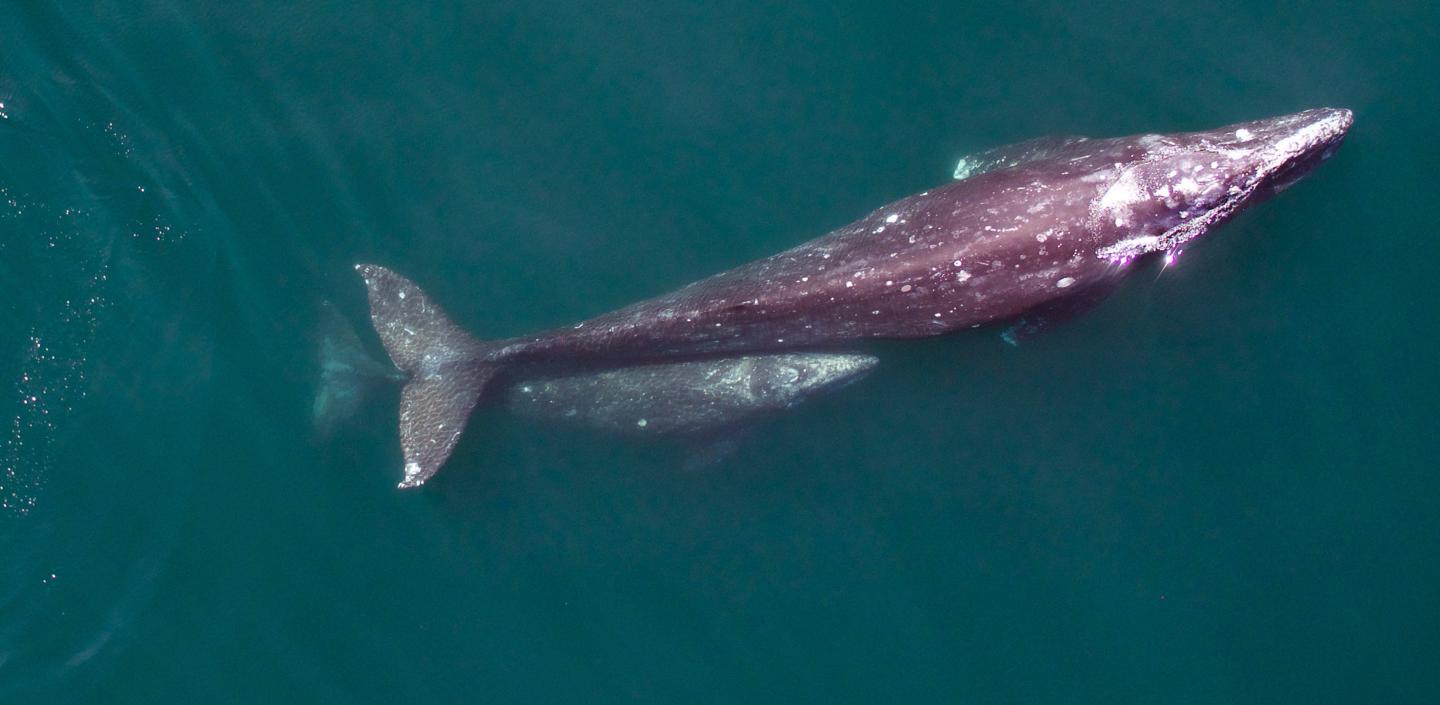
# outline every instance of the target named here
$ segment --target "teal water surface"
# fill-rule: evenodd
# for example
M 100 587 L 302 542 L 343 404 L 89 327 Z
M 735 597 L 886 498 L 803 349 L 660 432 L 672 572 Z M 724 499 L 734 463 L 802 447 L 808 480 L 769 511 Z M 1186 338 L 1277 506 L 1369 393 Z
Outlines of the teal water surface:
M 1440 10 L 1419 4 L 1126 3 L 1080 10 L 1071 3 L 727 6 L 346 2 L 14 2 L 0 18 L 0 703 L 512 702 L 1423 703 L 1440 701 L 1440 473 L 1436 472 L 1437 312 Z M 755 431 L 725 463 L 684 473 L 684 450 L 530 425 L 482 410 L 446 470 L 420 491 L 400 491 L 394 390 L 379 390 L 328 435 L 312 424 L 322 300 L 363 324 L 365 296 L 351 264 L 379 262 L 416 279 L 467 328 L 492 339 L 576 321 L 820 235 L 889 200 L 942 183 L 965 152 L 1045 134 L 1116 135 L 1201 128 L 1320 106 L 1353 108 L 1357 123 L 1342 151 L 1302 183 L 1188 250 L 1178 266 L 1137 276 L 1096 312 L 1015 349 L 988 333 L 876 347 L 881 367 L 862 383 Z

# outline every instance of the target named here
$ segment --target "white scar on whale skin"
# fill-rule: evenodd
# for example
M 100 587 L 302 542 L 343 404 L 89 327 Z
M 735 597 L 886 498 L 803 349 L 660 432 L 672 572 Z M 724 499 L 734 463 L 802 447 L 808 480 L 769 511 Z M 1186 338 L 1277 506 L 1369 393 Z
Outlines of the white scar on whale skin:
M 1112 211 L 1121 208 L 1127 208 L 1138 202 L 1149 199 L 1149 195 L 1138 181 L 1134 173 L 1127 170 L 1105 193 L 1099 201 L 1100 208 Z

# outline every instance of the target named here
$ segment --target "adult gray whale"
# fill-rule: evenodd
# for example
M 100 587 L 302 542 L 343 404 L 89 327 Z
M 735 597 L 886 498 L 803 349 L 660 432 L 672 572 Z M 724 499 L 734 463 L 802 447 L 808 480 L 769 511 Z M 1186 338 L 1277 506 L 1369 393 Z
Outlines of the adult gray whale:
M 498 373 L 518 366 L 612 368 L 648 362 L 833 346 L 874 338 L 914 338 L 941 335 L 993 322 L 1069 315 L 1101 299 L 1151 254 L 1171 255 L 1243 209 L 1294 183 L 1337 148 L 1354 120 L 1349 110 L 1322 108 L 1193 133 L 1153 134 L 1110 139 L 1048 138 L 992 150 L 957 168 L 958 180 L 886 205 L 860 220 L 802 245 L 566 328 L 502 341 L 480 341 L 466 334 L 404 278 L 378 265 L 356 265 L 367 285 L 372 321 L 394 364 L 411 377 L 401 396 L 400 429 L 405 465 L 401 487 L 419 486 L 446 461 L 485 387 Z

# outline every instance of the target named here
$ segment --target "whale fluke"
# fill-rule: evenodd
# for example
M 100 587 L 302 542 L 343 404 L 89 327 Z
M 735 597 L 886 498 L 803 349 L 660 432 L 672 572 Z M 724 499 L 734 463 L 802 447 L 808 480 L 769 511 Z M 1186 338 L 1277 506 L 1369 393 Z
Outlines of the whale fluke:
M 367 285 L 372 323 L 394 365 L 408 376 L 401 393 L 399 413 L 400 437 L 405 464 L 400 488 L 418 487 L 435 474 L 451 453 L 487 383 L 495 376 L 497 368 L 483 360 L 489 346 L 461 330 L 418 286 L 398 274 L 377 265 L 361 264 L 355 266 Z
M 378 381 L 404 381 L 407 377 L 395 369 L 372 358 L 366 351 L 350 322 L 330 302 L 322 302 L 319 309 L 319 333 L 316 343 L 318 383 L 315 398 L 312 405 L 312 422 L 317 435 L 326 439 L 355 414 Z

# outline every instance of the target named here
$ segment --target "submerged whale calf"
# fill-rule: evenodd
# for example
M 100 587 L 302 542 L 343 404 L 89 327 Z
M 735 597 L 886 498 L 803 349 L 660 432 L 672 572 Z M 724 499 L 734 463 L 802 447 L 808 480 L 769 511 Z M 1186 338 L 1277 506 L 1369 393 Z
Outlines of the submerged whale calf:
M 789 410 L 809 398 L 852 383 L 873 369 L 879 360 L 873 356 L 859 353 L 782 352 L 631 366 L 602 371 L 523 380 L 506 389 L 503 404 L 511 413 L 535 419 L 569 421 L 605 431 L 636 435 L 674 435 L 707 436 L 752 423 L 759 417 Z
M 886 205 L 858 221 L 789 250 L 713 276 L 666 295 L 646 300 L 565 328 L 501 341 L 478 341 L 453 324 L 406 279 L 377 265 L 356 265 L 367 285 L 373 325 L 395 364 L 409 376 L 401 397 L 400 432 L 405 464 L 401 487 L 417 487 L 434 474 L 448 457 L 486 385 L 501 372 L 516 368 L 620 368 L 636 364 L 833 346 L 873 338 L 915 338 L 945 334 L 989 323 L 1063 317 L 1101 300 L 1145 259 L 1169 256 L 1243 209 L 1294 183 L 1338 147 L 1354 120 L 1349 110 L 1317 109 L 1205 131 L 1105 139 L 1051 138 L 995 149 L 956 169 L 960 179 Z
M 731 437 L 762 419 L 858 381 L 876 366 L 879 359 L 864 353 L 806 351 L 787 351 L 634 365 L 606 370 L 554 371 L 501 384 L 499 405 L 515 414 L 535 421 L 567 424 L 638 437 L 674 437 L 689 440 L 699 452 L 730 446 Z M 316 343 L 317 383 L 312 413 L 316 433 L 324 438 L 356 413 L 370 391 L 381 382 L 406 382 L 407 375 L 370 357 L 346 319 L 327 302 L 320 308 L 320 328 Z M 425 297 L 417 286 L 406 297 Z

